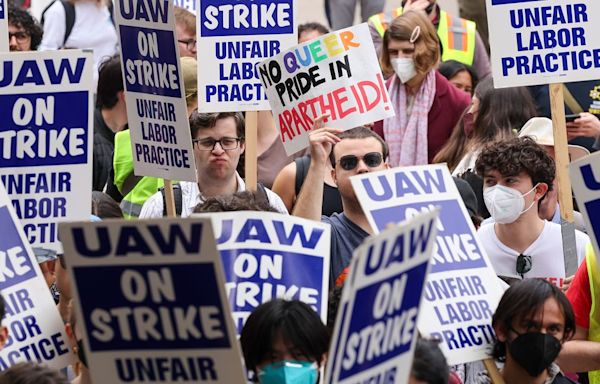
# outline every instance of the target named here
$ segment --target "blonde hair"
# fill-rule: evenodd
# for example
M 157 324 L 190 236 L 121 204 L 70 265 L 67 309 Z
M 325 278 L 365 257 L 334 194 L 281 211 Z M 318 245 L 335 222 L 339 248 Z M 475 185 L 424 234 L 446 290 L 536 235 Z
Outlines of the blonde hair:
M 432 23 L 425 14 L 419 11 L 407 11 L 392 21 L 383 38 L 383 46 L 381 58 L 381 66 L 384 73 L 389 76 L 394 73 L 391 64 L 391 59 L 389 54 L 388 45 L 391 40 L 404 41 L 411 41 L 415 28 L 420 27 L 420 32 L 414 42 L 415 48 L 414 56 L 415 68 L 419 74 L 426 74 L 438 64 L 440 57 L 440 42 L 435 29 Z
M 196 16 L 192 13 L 186 9 L 178 6 L 174 6 L 174 15 L 176 23 L 184 27 L 185 30 L 190 33 L 196 35 Z

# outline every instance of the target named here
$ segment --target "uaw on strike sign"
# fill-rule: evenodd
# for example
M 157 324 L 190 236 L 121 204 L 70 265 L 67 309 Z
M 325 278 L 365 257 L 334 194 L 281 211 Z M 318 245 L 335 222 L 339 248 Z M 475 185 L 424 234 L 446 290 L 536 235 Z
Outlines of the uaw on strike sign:
M 600 2 L 595 0 L 487 0 L 487 11 L 490 34 L 491 56 L 495 87 L 505 87 L 579 81 L 600 78 L 600 41 L 597 37 L 600 33 Z

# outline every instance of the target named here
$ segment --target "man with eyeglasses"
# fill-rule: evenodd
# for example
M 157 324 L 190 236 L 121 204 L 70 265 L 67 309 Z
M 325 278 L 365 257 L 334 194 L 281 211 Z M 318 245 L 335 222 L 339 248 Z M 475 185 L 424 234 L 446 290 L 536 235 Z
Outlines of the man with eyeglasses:
M 560 225 L 540 218 L 538 212 L 540 203 L 552 187 L 555 174 L 555 164 L 544 148 L 529 137 L 523 137 L 497 142 L 484 147 L 476 162 L 476 171 L 483 179 L 483 190 L 485 205 L 496 223 L 481 226 L 478 233 L 483 246 L 488 255 L 497 275 L 512 278 L 545 278 L 559 287 L 563 286 L 565 274 L 561 229 Z M 576 230 L 576 239 L 578 263 L 582 262 L 585 256 L 585 250 L 590 241 L 588 235 Z
M 196 59 L 196 16 L 184 8 L 176 6 L 174 7 L 175 27 L 175 32 L 178 43 L 180 57 L 191 57 Z
M 198 182 L 180 182 L 181 194 L 181 217 L 189 216 L 197 205 L 210 197 L 228 195 L 246 190 L 245 182 L 236 171 L 241 155 L 245 149 L 244 136 L 243 138 L 245 124 L 243 114 L 238 112 L 216 113 L 203 113 L 193 112 L 190 118 L 190 127 L 192 136 L 197 170 Z M 153 218 L 162 217 L 164 212 L 164 201 L 162 192 L 158 192 L 148 199 L 144 204 L 141 211 L 140 218 Z M 266 188 L 259 186 L 259 190 L 264 190 L 265 196 L 271 206 L 281 213 L 287 213 L 287 209 L 278 195 Z
M 326 128 L 314 129 L 309 135 L 311 146 L 311 161 L 308 173 L 294 208 L 293 215 L 313 220 L 329 223 L 332 229 L 331 238 L 331 254 L 330 283 L 332 287 L 335 280 L 349 264 L 353 251 L 368 236 L 373 232 L 355 194 L 350 181 L 350 177 L 359 174 L 383 170 L 389 167 L 386 160 L 388 153 L 387 144 L 375 133 L 366 127 L 358 127 L 343 132 L 335 128 Z M 333 165 L 332 176 L 337 186 L 342 200 L 343 212 L 334 214 L 330 216 L 321 216 L 323 195 L 324 174 L 327 160 Z M 315 123 L 315 128 L 319 127 L 325 116 L 321 116 Z
M 10 51 L 35 51 L 41 42 L 43 31 L 41 27 L 33 17 L 25 10 L 11 6 L 8 9 L 8 25 L 9 47 Z

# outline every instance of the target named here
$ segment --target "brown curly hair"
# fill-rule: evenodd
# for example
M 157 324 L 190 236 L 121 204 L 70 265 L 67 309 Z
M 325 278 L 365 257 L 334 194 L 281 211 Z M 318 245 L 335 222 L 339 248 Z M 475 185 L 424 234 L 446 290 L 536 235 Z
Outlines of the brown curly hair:
M 414 11 L 407 11 L 392 21 L 388 29 L 384 34 L 381 58 L 381 67 L 384 74 L 388 76 L 394 73 L 391 63 L 388 47 L 390 40 L 405 41 L 409 41 L 414 30 L 417 26 L 420 27 L 420 34 L 415 43 L 414 59 L 416 71 L 421 74 L 425 74 L 437 66 L 440 58 L 440 42 L 436 30 L 430 20 L 422 12 Z
M 539 145 L 530 137 L 524 137 L 520 138 L 514 138 L 496 142 L 486 145 L 482 150 L 475 164 L 475 170 L 479 176 L 484 177 L 492 170 L 496 170 L 503 176 L 513 176 L 518 174 L 523 171 L 531 177 L 533 185 L 540 183 L 544 183 L 548 185 L 548 191 L 552 190 L 556 170 L 554 161 L 548 154 L 543 147 Z

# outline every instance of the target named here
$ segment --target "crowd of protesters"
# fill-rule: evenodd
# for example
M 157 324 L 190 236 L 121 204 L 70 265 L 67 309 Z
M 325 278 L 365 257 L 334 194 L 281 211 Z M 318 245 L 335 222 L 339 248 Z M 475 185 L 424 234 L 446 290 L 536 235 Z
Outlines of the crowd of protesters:
M 286 155 L 271 112 L 259 113 L 257 157 L 259 183 L 255 192 L 246 191 L 243 166 L 245 118 L 243 112 L 199 113 L 196 109 L 198 103 L 197 72 L 202 53 L 196 51 L 196 15 L 182 8 L 175 8 L 176 30 L 198 182 L 181 182 L 174 188 L 177 214 L 184 218 L 195 212 L 213 212 L 237 210 L 267 210 L 331 224 L 331 266 L 329 274 L 332 298 L 341 287 L 353 252 L 373 231 L 350 183 L 351 176 L 403 166 L 447 163 L 497 275 L 510 284 L 499 304 L 491 322 L 498 338 L 491 352 L 506 383 L 600 383 L 600 335 L 600 318 L 596 303 L 600 296 L 600 271 L 580 214 L 576 212 L 576 244 L 579 268 L 575 276 L 565 276 L 552 127 L 547 86 L 496 89 L 491 75 L 484 0 L 461 0 L 461 16 L 449 14 L 433 0 L 402 0 L 392 11 L 384 12 L 384 0 L 326 0 L 326 14 L 331 28 L 315 22 L 299 25 L 298 40 L 302 43 L 353 24 L 356 7 L 360 3 L 362 21 L 368 22 L 396 116 L 345 131 L 324 124 L 328 116 L 317 118 L 309 135 L 310 147 L 294 155 Z M 36 51 L 83 47 L 94 51 L 96 102 L 93 120 L 93 217 L 97 220 L 112 218 L 138 219 L 166 217 L 163 179 L 135 176 L 117 37 L 110 0 L 72 0 L 51 2 L 39 23 L 26 9 L 28 4 L 10 3 L 8 10 L 10 51 Z M 240 340 L 246 367 L 259 383 L 317 383 L 328 356 L 330 330 L 308 304 L 277 299 L 259 306 L 247 320 Z M 580 158 L 600 147 L 600 114 L 592 107 L 600 98 L 600 80 L 566 84 L 565 91 L 572 95 L 564 110 L 579 115 L 567 124 L 571 158 Z M 491 383 L 485 371 L 469 365 L 449 367 L 435 340 L 419 339 L 409 383 Z M 91 383 L 72 300 L 71 285 L 60 256 L 57 262 L 44 260 L 42 270 L 54 294 L 78 363 L 69 373 L 72 383 Z M 66 383 L 65 376 L 34 364 L 18 364 L 0 374 L 0 383 Z M 11 335 L 0 325 L 0 349 Z M 470 42 L 466 51 L 453 43 L 463 39 Z M 450 19 L 456 28 L 439 28 Z M 336 308 L 332 305 L 329 319 L 335 319 Z M 4 303 L 0 300 L 0 320 L 4 314 Z

